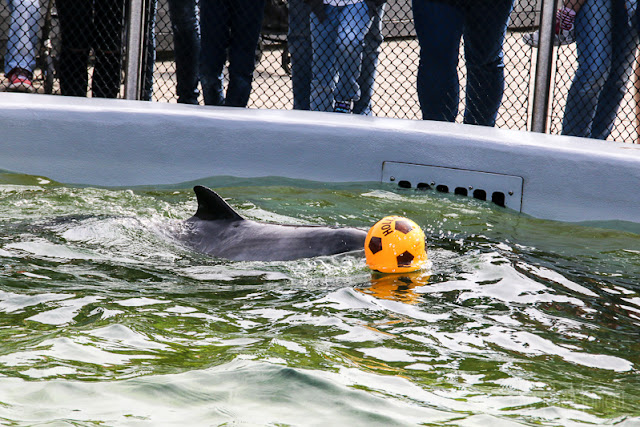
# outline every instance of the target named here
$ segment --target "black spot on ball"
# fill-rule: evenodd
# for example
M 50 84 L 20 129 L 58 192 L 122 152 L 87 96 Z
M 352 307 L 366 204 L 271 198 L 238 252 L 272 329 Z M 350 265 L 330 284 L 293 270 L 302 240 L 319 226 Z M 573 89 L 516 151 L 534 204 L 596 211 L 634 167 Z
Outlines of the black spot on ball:
M 406 234 L 410 232 L 413 228 L 410 223 L 407 222 L 402 220 L 397 220 L 395 223 L 395 230 L 396 230 L 404 234 Z
M 406 251 L 405 252 L 397 256 L 397 263 L 398 267 L 410 267 L 414 257 L 410 252 Z
M 369 243 L 369 248 L 372 253 L 372 254 L 376 254 L 378 252 L 382 250 L 382 241 L 380 237 L 372 237 Z

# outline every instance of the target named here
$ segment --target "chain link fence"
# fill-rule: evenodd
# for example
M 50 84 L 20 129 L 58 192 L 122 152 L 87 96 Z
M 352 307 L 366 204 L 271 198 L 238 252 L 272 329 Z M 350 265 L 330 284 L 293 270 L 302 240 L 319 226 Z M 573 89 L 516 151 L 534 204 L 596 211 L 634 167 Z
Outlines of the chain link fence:
M 142 89 L 138 97 L 158 102 L 179 102 L 205 104 L 220 104 L 218 93 L 229 94 L 229 70 L 239 75 L 246 74 L 245 46 L 233 44 L 234 40 L 247 39 L 251 46 L 256 19 L 263 22 L 256 29 L 257 42 L 252 47 L 253 79 L 246 104 L 249 108 L 294 109 L 295 57 L 292 77 L 292 54 L 296 48 L 296 36 L 289 33 L 288 25 L 298 0 L 265 0 L 219 0 L 201 0 L 207 4 L 198 4 L 196 0 L 146 0 L 142 34 L 146 34 L 141 72 Z M 15 64 L 12 58 L 22 55 L 27 59 L 17 66 L 31 73 L 34 92 L 99 97 L 124 97 L 128 5 L 124 0 L 5 0 L 0 2 L 0 47 L 4 68 L 3 90 L 11 90 L 8 79 Z M 380 27 L 383 40 L 376 55 L 375 78 L 370 104 L 373 116 L 418 120 L 422 117 L 416 89 L 416 77 L 420 51 L 414 27 L 411 0 L 389 0 L 385 6 Z M 541 0 L 515 0 L 504 45 L 505 89 L 496 124 L 499 128 L 531 130 L 538 49 L 525 43 L 523 36 L 539 28 Z M 617 86 L 606 93 L 616 89 L 622 98 L 608 140 L 635 142 L 638 137 L 636 126 L 634 71 L 637 36 L 620 39 L 615 29 L 599 28 L 600 33 L 611 34 L 612 40 L 600 39 L 594 54 L 601 69 L 589 72 L 599 75 L 610 72 L 611 62 L 607 57 L 613 45 L 617 54 L 631 58 L 631 63 L 621 67 Z M 553 48 L 547 132 L 554 134 L 562 133 L 572 82 L 578 71 L 578 54 L 575 42 Z M 461 44 L 458 67 L 460 79 L 460 105 L 456 121 L 461 123 L 464 110 L 467 72 L 465 65 L 463 40 Z M 221 50 L 231 62 L 223 67 L 223 78 L 218 80 L 217 75 Z M 587 0 L 595 11 L 602 2 L 613 2 L 612 11 L 624 0 Z M 592 114 L 583 107 L 591 102 L 576 95 L 572 104 L 581 106 L 583 115 Z M 230 27 L 230 40 L 217 31 L 223 18 Z M 220 4 L 241 10 L 226 10 L 227 15 L 221 17 Z M 200 48 L 209 68 L 205 72 L 201 66 Z M 24 29 L 23 33 L 11 29 L 18 21 Z M 600 23 L 616 21 L 602 15 Z M 230 25 L 234 18 L 241 21 Z

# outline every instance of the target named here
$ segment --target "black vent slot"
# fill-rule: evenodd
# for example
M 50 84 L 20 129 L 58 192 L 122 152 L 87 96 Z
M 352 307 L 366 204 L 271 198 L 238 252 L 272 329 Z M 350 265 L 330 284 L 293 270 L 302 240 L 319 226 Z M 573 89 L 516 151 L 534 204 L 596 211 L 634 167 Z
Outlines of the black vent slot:
M 468 192 L 466 188 L 462 187 L 458 187 L 456 188 L 455 189 L 454 194 L 462 196 L 467 196 L 468 194 Z
M 477 199 L 485 201 L 487 200 L 487 196 L 486 191 L 479 189 L 473 191 L 473 196 L 476 200 Z
M 496 192 L 492 193 L 492 199 L 491 197 L 492 202 L 499 206 L 504 207 L 505 207 L 505 203 L 506 199 L 505 194 L 502 192 Z
M 470 190 L 474 187 L 457 186 L 453 191 L 454 195 L 466 197 L 471 196 L 478 200 L 487 201 L 487 191 L 482 189 L 476 189 L 470 194 Z M 441 193 L 449 193 L 449 186 L 442 184 L 435 185 L 434 182 L 429 183 L 420 182 L 414 187 L 419 191 L 423 191 L 432 190 L 434 185 L 435 186 L 435 190 Z M 507 201 L 505 193 L 500 191 L 496 191 L 491 193 L 490 201 L 501 207 L 506 207 L 506 203 Z M 405 189 L 409 189 L 413 188 L 412 182 L 408 180 L 400 180 L 398 183 L 398 187 Z

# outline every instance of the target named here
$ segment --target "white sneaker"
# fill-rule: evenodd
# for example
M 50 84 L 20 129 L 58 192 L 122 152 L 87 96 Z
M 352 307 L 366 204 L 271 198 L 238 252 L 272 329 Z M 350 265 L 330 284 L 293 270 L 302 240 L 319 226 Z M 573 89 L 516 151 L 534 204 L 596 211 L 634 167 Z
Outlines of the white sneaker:
M 575 42 L 575 32 L 573 28 L 566 30 L 560 29 L 558 34 L 554 34 L 554 46 L 568 45 Z M 524 35 L 522 38 L 525 44 L 535 48 L 539 47 L 539 30 Z

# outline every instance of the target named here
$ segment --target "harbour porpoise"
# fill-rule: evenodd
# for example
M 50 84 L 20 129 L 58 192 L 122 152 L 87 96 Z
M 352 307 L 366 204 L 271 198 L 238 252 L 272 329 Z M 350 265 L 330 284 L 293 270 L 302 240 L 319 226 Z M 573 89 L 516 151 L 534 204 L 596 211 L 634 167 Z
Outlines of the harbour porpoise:
M 186 221 L 187 231 L 183 238 L 186 244 L 200 252 L 226 259 L 242 261 L 282 261 L 336 254 L 363 249 L 366 235 L 366 231 L 354 228 L 338 228 L 323 226 L 298 226 L 263 223 L 244 219 L 215 192 L 205 186 L 195 186 L 194 190 L 197 198 L 198 206 L 195 215 Z

